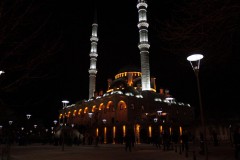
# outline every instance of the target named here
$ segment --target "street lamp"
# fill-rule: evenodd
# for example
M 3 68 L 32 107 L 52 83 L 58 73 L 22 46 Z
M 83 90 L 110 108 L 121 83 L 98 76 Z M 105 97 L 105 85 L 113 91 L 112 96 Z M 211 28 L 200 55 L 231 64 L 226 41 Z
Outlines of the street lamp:
M 31 132 L 30 125 L 29 119 L 30 119 L 32 115 L 30 114 L 26 114 L 27 120 L 26 129 L 26 133 L 29 140 L 29 136 L 28 132 L 31 133 L 30 130 Z M 28 141 L 28 143 L 29 143 L 29 142 Z
M 6 73 L 2 70 L 0 70 L 0 75 Z
M 30 119 L 31 115 L 32 114 L 26 114 L 27 119 Z
M 154 118 L 154 122 L 157 123 L 158 119 L 159 118 Z
M 89 112 L 88 115 L 91 120 L 93 113 L 91 112 Z
M 102 120 L 105 125 L 107 120 L 106 119 L 102 119 Z
M 92 112 L 88 112 L 88 115 L 90 119 L 90 132 L 93 132 L 92 131 L 92 119 L 93 113 Z M 91 133 L 91 134 L 92 134 L 93 133 Z
M 13 121 L 10 120 L 9 123 L 9 125 L 12 125 Z
M 197 81 L 198 92 L 199 98 L 200 115 L 202 128 L 203 132 L 203 140 L 205 159 L 208 160 L 207 146 L 206 139 L 206 130 L 204 117 L 202 104 L 200 88 L 199 77 L 200 61 L 203 57 L 203 55 L 201 54 L 194 54 L 189 56 L 188 55 L 187 59 L 190 63 L 194 71 Z
M 65 122 L 65 113 L 61 114 L 63 115 L 63 119 L 62 132 L 63 136 L 62 137 L 62 151 L 64 151 L 64 138 L 65 134 L 64 136 Z M 66 105 L 70 102 L 68 100 L 64 100 L 62 101 L 63 105 L 63 109 L 64 109 L 68 106 Z
M 107 129 L 106 124 L 107 120 L 106 119 L 102 119 L 103 125 L 104 123 L 104 128 L 103 132 L 104 136 L 104 140 L 103 141 L 105 145 L 107 142 Z
M 55 120 L 52 122 L 56 125 L 58 121 L 56 120 Z
M 11 120 L 10 119 L 9 123 L 8 136 L 7 134 L 8 138 L 7 136 L 8 140 L 7 138 L 7 144 L 10 145 L 12 141 L 13 136 L 12 133 L 13 135 L 12 126 L 13 121 Z
M 162 110 L 158 110 L 157 112 L 158 116 L 161 116 Z
M 68 100 L 64 100 L 62 101 L 63 105 L 63 109 L 64 109 L 68 106 L 66 105 L 70 102 Z

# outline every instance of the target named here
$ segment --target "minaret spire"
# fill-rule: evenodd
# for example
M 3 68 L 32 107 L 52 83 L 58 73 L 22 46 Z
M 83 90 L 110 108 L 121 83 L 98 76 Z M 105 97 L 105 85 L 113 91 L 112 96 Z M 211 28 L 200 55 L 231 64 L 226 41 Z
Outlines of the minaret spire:
M 140 51 L 141 61 L 141 69 L 142 75 L 141 80 L 142 86 L 142 90 L 149 90 L 151 89 L 150 82 L 150 74 L 149 55 L 149 51 L 148 51 L 150 46 L 148 42 L 148 27 L 149 25 L 147 21 L 147 8 L 148 6 L 145 0 L 138 0 L 137 6 L 138 10 L 138 19 L 139 21 L 137 27 L 138 25 L 139 31 L 139 43 L 138 47 Z
M 98 40 L 97 33 L 98 26 L 97 22 L 97 18 L 96 5 L 93 7 L 95 8 L 94 21 L 92 25 L 92 33 L 90 38 L 91 44 L 91 48 L 89 56 L 90 56 L 90 67 L 88 71 L 89 73 L 89 99 L 93 97 L 94 97 L 94 93 L 96 90 L 96 82 L 97 66 L 97 55 L 98 57 L 97 50 L 97 44 Z

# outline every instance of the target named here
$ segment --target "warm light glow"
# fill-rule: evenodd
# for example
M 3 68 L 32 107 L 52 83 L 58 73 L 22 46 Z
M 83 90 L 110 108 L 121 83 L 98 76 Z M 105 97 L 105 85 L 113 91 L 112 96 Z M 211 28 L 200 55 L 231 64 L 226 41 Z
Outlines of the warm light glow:
M 99 106 L 99 110 L 102 110 L 104 108 L 104 104 L 102 102 Z
M 79 116 L 81 113 L 82 109 L 79 109 L 78 114 Z
M 153 127 L 149 126 L 149 137 L 152 137 L 152 128 Z
M 104 144 L 108 143 L 107 142 L 107 127 L 104 127 Z
M 113 127 L 113 144 L 115 144 L 116 131 L 116 127 L 114 125 Z
M 163 129 L 161 124 L 160 129 L 160 133 L 162 133 Z
M 141 72 L 124 72 L 120 73 L 116 75 L 115 74 L 115 79 L 122 78 L 122 77 L 126 77 L 128 74 L 128 73 L 135 76 L 140 77 L 141 76 Z
M 165 112 L 164 112 L 160 115 L 165 116 L 168 114 Z
M 69 111 L 67 115 L 67 117 L 70 117 L 71 112 Z
M 172 129 L 173 128 L 169 127 L 169 132 L 171 136 L 172 133 Z
M 99 136 L 99 130 L 100 129 L 96 128 L 96 136 Z
M 127 136 L 126 135 L 126 127 L 127 126 L 123 125 L 123 137 Z
M 74 117 L 76 114 L 77 110 L 74 110 L 73 115 Z
M 181 126 L 179 127 L 180 137 L 182 134 L 182 127 Z
M 87 113 L 88 107 L 85 107 L 84 112 L 85 113 Z
M 96 106 L 95 104 L 92 108 L 92 112 L 94 112 L 96 108 Z
M 194 54 L 187 57 L 188 62 L 189 61 L 197 61 L 202 59 L 203 57 L 203 55 L 201 54 Z
M 140 125 L 138 124 L 136 124 L 136 128 L 135 131 L 137 139 L 137 142 L 135 143 L 140 143 Z

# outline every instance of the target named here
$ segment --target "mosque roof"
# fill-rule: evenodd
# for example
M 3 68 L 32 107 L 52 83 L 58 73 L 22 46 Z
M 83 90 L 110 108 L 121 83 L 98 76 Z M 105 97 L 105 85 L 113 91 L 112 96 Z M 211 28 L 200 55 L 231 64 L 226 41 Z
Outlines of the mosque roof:
M 121 68 L 118 72 L 118 73 L 127 72 L 141 72 L 140 67 L 139 67 L 132 65 L 125 65 L 125 66 Z

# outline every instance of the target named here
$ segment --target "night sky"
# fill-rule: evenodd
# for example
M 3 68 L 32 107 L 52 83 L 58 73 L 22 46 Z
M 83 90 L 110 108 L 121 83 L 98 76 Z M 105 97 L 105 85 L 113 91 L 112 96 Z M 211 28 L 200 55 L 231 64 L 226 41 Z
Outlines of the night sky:
M 37 119 L 47 123 L 58 118 L 58 110 L 62 108 L 62 100 L 66 99 L 73 103 L 88 98 L 89 62 L 91 28 L 94 18 L 94 6 L 97 6 L 98 34 L 99 40 L 98 45 L 97 72 L 97 90 L 107 91 L 107 78 L 112 78 L 123 67 L 130 64 L 140 67 L 140 53 L 138 48 L 139 32 L 137 26 L 138 21 L 137 0 L 109 1 L 100 1 L 93 3 L 93 1 L 35 0 L 3 0 L 0 4 L 0 70 L 4 70 L 5 74 L 0 75 L 0 120 L 6 120 L 6 114 L 10 118 L 30 113 Z M 198 107 L 198 95 L 196 78 L 190 64 L 185 58 L 192 53 L 200 53 L 204 55 L 201 65 L 199 74 L 203 107 L 207 116 L 218 117 L 239 117 L 240 113 L 238 108 L 239 90 L 239 74 L 238 65 L 240 58 L 240 3 L 229 0 L 205 0 L 201 1 L 193 0 L 189 2 L 184 0 L 163 0 L 159 1 L 149 0 L 147 13 L 149 25 L 149 42 L 151 46 L 149 51 L 151 76 L 156 77 L 157 91 L 161 88 L 168 89 L 173 97 L 180 102 L 189 103 L 193 106 Z

